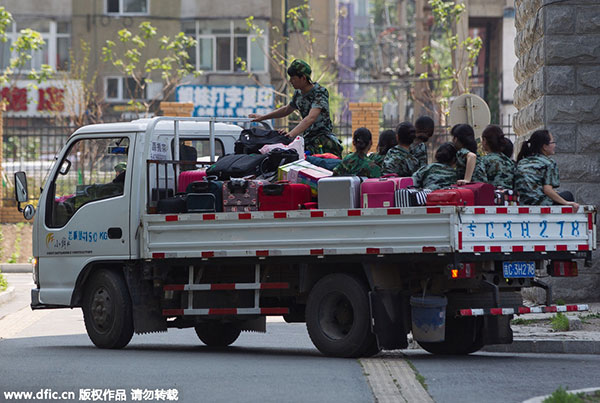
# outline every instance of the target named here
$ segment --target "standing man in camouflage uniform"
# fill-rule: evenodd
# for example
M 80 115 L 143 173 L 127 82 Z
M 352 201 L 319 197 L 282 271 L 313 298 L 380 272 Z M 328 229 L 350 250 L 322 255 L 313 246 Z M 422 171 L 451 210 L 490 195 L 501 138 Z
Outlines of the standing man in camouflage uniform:
M 363 127 L 356 130 L 353 135 L 353 144 L 357 152 L 350 154 L 344 158 L 340 165 L 339 165 L 333 170 L 334 176 L 342 176 L 353 175 L 371 178 L 377 178 L 381 176 L 381 169 L 372 159 L 368 157 L 366 153 L 371 148 L 372 142 L 372 134 L 368 129 Z
M 341 158 L 343 148 L 339 140 L 332 134 L 333 126 L 330 118 L 329 101 L 329 95 L 327 89 L 311 81 L 311 68 L 305 61 L 297 59 L 292 62 L 287 70 L 290 82 L 295 89 L 293 97 L 289 104 L 265 115 L 250 114 L 249 117 L 255 122 L 285 117 L 298 110 L 303 120 L 291 131 L 287 135 L 293 139 L 297 136 L 302 135 L 305 141 L 305 150 L 312 154 L 331 153 Z
M 456 149 L 452 143 L 445 143 L 438 148 L 435 156 L 436 162 L 422 167 L 413 174 L 413 178 L 414 186 L 421 188 L 433 190 L 447 188 L 457 183 L 457 173 L 455 168 L 456 158 Z
M 435 126 L 433 119 L 428 116 L 421 116 L 415 121 L 416 136 L 415 140 L 410 147 L 410 153 L 419 161 L 419 168 L 425 166 L 428 162 L 426 142 L 433 136 Z
M 383 163 L 383 174 L 395 174 L 401 177 L 410 177 L 418 168 L 419 161 L 410 153 L 409 149 L 415 138 L 415 128 L 410 122 L 401 122 L 396 129 L 398 144 L 388 151 Z

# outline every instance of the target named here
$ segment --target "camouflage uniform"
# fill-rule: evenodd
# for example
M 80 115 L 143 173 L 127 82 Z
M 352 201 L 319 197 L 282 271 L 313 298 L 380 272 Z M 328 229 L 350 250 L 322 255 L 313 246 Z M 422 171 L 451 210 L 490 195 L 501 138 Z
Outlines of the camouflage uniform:
M 558 170 L 556 162 L 541 154 L 531 156 L 527 157 L 518 162 L 515 172 L 515 189 L 519 195 L 519 203 L 525 205 L 554 205 L 553 201 L 543 192 L 543 185 L 550 185 L 554 188 L 558 188 L 560 184 Z
M 417 159 L 419 163 L 418 168 L 420 168 L 427 165 L 428 160 L 427 153 L 427 148 L 426 143 L 422 142 L 418 143 L 415 143 L 411 144 L 410 149 L 410 153 Z
M 467 155 L 470 151 L 465 148 L 459 149 L 456 154 L 456 169 L 459 180 L 464 179 L 465 175 Z M 485 169 L 482 162 L 481 157 L 477 156 L 476 160 L 476 164 L 472 175 L 471 182 L 487 182 L 487 178 L 486 174 Z
M 376 178 L 381 177 L 381 168 L 368 157 L 361 158 L 357 153 L 351 153 L 344 158 L 341 163 L 333 170 L 334 176 L 344 176 L 353 175 L 371 178 Z
M 341 157 L 343 148 L 340 142 L 332 133 L 333 126 L 330 117 L 328 90 L 316 83 L 315 82 L 313 88 L 305 94 L 302 94 L 300 90 L 296 90 L 289 105 L 294 109 L 298 110 L 303 119 L 307 116 L 312 108 L 319 108 L 320 112 L 316 120 L 303 134 L 305 141 L 305 150 L 309 151 L 313 154 L 331 153 Z
M 368 156 L 369 160 L 370 159 L 375 163 L 381 168 L 382 168 L 383 162 L 385 158 L 386 155 L 382 155 L 378 153 L 373 153 Z
M 500 187 L 504 189 L 513 189 L 514 183 L 514 177 L 515 163 L 508 157 L 502 153 L 490 153 L 480 158 L 485 169 L 488 182 L 496 187 Z
M 410 177 L 418 168 L 419 162 L 410 152 L 399 145 L 396 145 L 389 150 L 383 162 L 382 168 L 383 174 L 396 174 L 400 177 Z
M 434 190 L 447 188 L 457 183 L 457 174 L 455 169 L 449 165 L 435 162 L 422 167 L 414 173 L 412 177 L 415 187 Z

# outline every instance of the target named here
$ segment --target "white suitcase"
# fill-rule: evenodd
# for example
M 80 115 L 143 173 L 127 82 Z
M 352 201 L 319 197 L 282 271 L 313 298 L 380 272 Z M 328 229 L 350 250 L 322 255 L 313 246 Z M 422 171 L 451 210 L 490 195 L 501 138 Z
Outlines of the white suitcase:
M 360 186 L 362 179 L 357 176 L 338 176 L 334 177 L 328 177 L 319 179 L 318 184 L 318 209 L 335 209 L 356 208 L 360 208 Z

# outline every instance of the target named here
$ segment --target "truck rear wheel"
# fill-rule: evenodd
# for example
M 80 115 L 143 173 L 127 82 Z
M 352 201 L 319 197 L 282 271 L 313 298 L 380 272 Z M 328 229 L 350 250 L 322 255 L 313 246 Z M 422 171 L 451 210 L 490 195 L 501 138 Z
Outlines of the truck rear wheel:
M 99 348 L 118 349 L 125 347 L 131 339 L 134 332 L 132 308 L 132 304 L 128 289 L 122 275 L 113 270 L 101 269 L 92 275 L 87 284 L 82 306 L 84 317 L 84 321 L 88 335 L 93 343 Z
M 241 333 L 241 329 L 235 323 L 208 322 L 196 326 L 195 329 L 197 335 L 204 344 L 210 347 L 225 347 L 230 345 L 235 342 Z
M 306 312 L 306 322 L 309 335 L 314 345 L 325 355 L 339 357 L 357 357 L 365 354 L 372 355 L 377 352 L 373 347 L 375 341 L 375 337 L 370 328 L 370 315 L 368 291 L 363 282 L 351 275 L 336 273 L 322 278 L 314 287 L 308 297 Z

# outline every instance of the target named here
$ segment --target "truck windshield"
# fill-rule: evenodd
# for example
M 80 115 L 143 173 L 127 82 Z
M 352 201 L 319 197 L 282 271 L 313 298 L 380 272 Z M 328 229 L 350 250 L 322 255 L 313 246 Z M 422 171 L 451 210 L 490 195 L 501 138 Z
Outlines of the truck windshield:
M 129 139 L 125 137 L 115 137 L 117 138 L 83 139 L 73 143 L 61 162 L 62 168 L 68 160 L 71 166 L 68 170 L 58 170 L 51 186 L 47 201 L 46 226 L 55 228 L 64 226 L 81 207 L 90 202 L 122 195 L 124 191 L 124 184 L 126 177 Z

